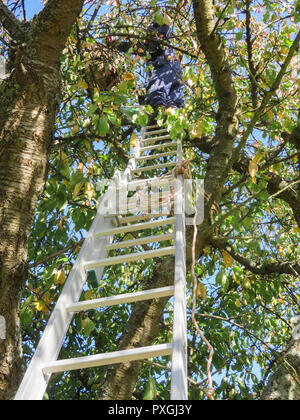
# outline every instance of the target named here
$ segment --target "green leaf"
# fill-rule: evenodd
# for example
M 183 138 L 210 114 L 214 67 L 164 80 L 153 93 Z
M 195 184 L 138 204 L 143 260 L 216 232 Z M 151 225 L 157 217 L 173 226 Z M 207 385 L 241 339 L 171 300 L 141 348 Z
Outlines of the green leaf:
M 97 129 L 98 133 L 100 136 L 104 136 L 108 133 L 110 129 L 110 125 L 109 125 L 107 117 L 104 115 L 102 115 L 99 120 L 98 126 Z
M 83 329 L 83 331 L 84 337 L 88 337 L 91 333 L 94 330 L 95 326 L 94 322 L 89 318 L 87 318 L 82 321 Z
M 237 33 L 236 36 L 236 40 L 241 40 L 243 37 L 243 31 L 241 31 Z
M 143 400 L 152 400 L 155 398 L 157 390 L 156 389 L 156 383 L 154 379 L 155 378 L 149 378 L 149 380 L 146 385 Z
M 142 127 L 146 126 L 148 122 L 148 118 L 147 114 L 143 113 L 141 113 L 134 118 L 134 123 Z
M 23 325 L 24 326 L 32 322 L 32 321 L 34 317 L 34 313 L 30 305 L 33 301 L 34 300 L 34 296 L 32 295 L 30 295 L 25 301 L 22 305 L 21 311 L 20 312 L 20 316 L 21 322 Z
M 220 285 L 221 286 L 223 291 L 226 292 L 227 289 L 229 285 L 229 280 L 227 274 L 222 270 L 220 270 L 216 277 L 216 283 Z
M 159 23 L 157 24 L 161 26 L 162 24 L 163 26 L 163 21 L 164 17 L 158 10 L 157 13 L 156 11 L 153 18 L 154 22 Z
M 98 104 L 94 102 L 93 104 L 92 102 L 89 106 L 89 109 L 87 115 L 87 116 L 91 116 L 89 115 L 94 114 L 98 107 Z
M 242 222 L 242 223 L 246 230 L 249 230 L 253 222 L 253 219 L 249 217 L 245 217 Z

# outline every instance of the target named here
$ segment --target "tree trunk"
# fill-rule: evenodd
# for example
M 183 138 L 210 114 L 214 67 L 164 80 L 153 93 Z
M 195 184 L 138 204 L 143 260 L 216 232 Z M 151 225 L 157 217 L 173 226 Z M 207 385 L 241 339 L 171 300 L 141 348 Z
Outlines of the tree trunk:
M 27 252 L 27 244 L 37 203 L 44 188 L 55 120 L 60 100 L 60 56 L 73 23 L 81 10 L 84 0 L 49 0 L 44 9 L 32 23 L 31 30 L 17 41 L 9 65 L 11 76 L 0 85 L 0 315 L 4 317 L 6 322 L 6 338 L 0 342 L 0 399 L 12 399 L 22 376 L 22 364 L 21 333 L 19 315 L 21 292 L 25 284 Z M 9 24 L 6 29 L 13 33 Z
M 276 368 L 270 378 L 262 397 L 263 400 L 300 400 L 300 318 L 299 316 L 294 319 L 299 322 L 295 327 L 290 340 L 286 348 L 278 360 Z

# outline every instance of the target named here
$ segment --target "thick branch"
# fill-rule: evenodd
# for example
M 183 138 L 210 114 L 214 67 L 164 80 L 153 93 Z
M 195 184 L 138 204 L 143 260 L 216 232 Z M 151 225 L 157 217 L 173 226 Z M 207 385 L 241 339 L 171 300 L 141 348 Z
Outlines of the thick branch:
M 3 2 L 4 1 L 0 0 L 0 21 L 4 28 L 14 40 L 23 40 L 24 36 L 24 32 L 19 21 L 15 16 L 7 7 Z
M 276 368 L 273 372 L 265 389 L 262 398 L 264 400 L 300 400 L 300 344 L 299 323 L 299 317 L 296 317 L 290 321 L 294 324 L 294 327 L 291 338 L 289 341 L 280 358 L 277 358 Z
M 221 112 L 227 108 L 231 112 L 235 111 L 237 102 L 237 98 L 233 82 L 230 68 L 228 64 L 225 49 L 218 33 L 213 31 L 215 27 L 214 18 L 214 7 L 211 0 L 193 0 L 194 12 L 198 38 L 210 68 Z
M 296 263 L 297 264 L 292 264 L 289 262 L 265 262 L 261 264 L 247 258 L 243 255 L 235 251 L 230 243 L 228 243 L 225 239 L 216 237 L 211 237 L 211 243 L 214 247 L 219 249 L 226 250 L 232 257 L 235 260 L 244 266 L 248 270 L 255 274 L 259 275 L 276 274 L 281 274 L 300 275 L 300 265 Z
M 213 4 L 211 0 L 193 0 L 194 12 L 198 38 L 210 68 L 213 81 L 219 105 L 217 116 L 217 125 L 208 163 L 205 181 L 205 190 L 211 197 L 206 207 L 207 208 L 206 215 L 213 202 L 220 200 L 224 183 L 228 173 L 228 164 L 232 156 L 233 144 L 238 128 L 238 115 L 237 97 L 232 77 L 231 70 L 227 61 L 226 52 L 219 35 L 215 29 L 215 20 Z
M 44 8 L 33 21 L 32 32 L 32 47 L 36 49 L 39 60 L 54 65 L 57 63 L 61 55 L 61 52 L 64 47 L 66 40 L 70 32 L 76 16 L 80 14 L 83 6 L 84 0 L 49 0 Z
M 247 47 L 248 63 L 250 75 L 251 94 L 252 98 L 253 107 L 256 108 L 257 106 L 257 86 L 255 78 L 256 74 L 256 71 L 253 60 L 253 53 L 251 35 L 251 15 L 250 10 L 251 0 L 246 0 L 246 39 Z

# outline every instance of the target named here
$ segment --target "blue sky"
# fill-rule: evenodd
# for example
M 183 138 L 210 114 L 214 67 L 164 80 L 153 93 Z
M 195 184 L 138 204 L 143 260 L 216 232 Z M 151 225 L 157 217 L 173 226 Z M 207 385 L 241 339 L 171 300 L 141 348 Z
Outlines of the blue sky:
M 31 20 L 33 16 L 43 9 L 44 5 L 41 2 L 41 0 L 25 0 L 26 14 L 27 20 Z

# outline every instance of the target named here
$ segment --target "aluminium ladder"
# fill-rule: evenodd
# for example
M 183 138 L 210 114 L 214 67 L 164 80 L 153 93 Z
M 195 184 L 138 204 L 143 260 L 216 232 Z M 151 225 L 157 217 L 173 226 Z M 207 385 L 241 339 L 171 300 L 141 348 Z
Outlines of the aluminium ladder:
M 177 175 L 173 199 L 174 217 L 165 209 L 165 214 L 156 211 L 168 196 L 162 192 L 150 194 L 152 213 L 146 212 L 149 200 L 143 212 L 137 210 L 139 187 L 145 190 L 145 186 L 154 189 L 175 179 L 170 169 L 182 162 L 182 146 L 180 141 L 172 141 L 166 130 L 155 125 L 143 128 L 133 149 L 131 158 L 124 173 L 117 171 L 110 183 L 103 197 L 94 220 L 66 282 L 16 395 L 14 400 L 40 400 L 44 396 L 51 374 L 60 372 L 170 355 L 172 359 L 171 380 L 171 400 L 187 400 L 187 348 L 186 325 L 186 278 L 185 255 L 185 221 L 183 191 L 183 175 Z M 173 296 L 174 306 L 173 338 L 171 343 L 162 344 L 63 360 L 57 360 L 74 313 L 108 306 Z M 106 266 L 158 257 L 162 258 L 167 255 L 175 255 L 174 286 L 164 287 L 91 300 L 79 301 L 86 281 L 88 270 L 94 270 L 99 281 Z M 162 233 L 113 243 L 113 237 L 124 233 L 137 232 L 158 227 L 166 227 L 174 225 L 174 233 Z M 172 246 L 157 248 L 145 251 L 109 257 L 109 252 L 152 243 L 156 244 L 164 241 L 174 241 Z M 117 191 L 121 192 L 116 214 L 112 215 L 110 210 L 116 206 L 115 200 Z M 130 198 L 126 197 L 129 190 L 136 193 Z M 167 161 L 168 157 L 175 160 Z M 139 176 L 135 180 L 135 173 Z

